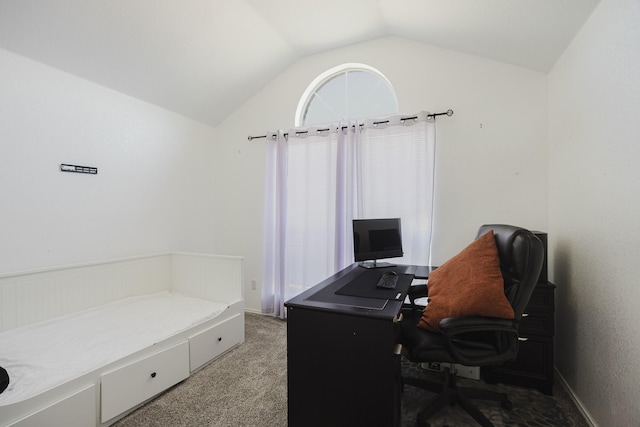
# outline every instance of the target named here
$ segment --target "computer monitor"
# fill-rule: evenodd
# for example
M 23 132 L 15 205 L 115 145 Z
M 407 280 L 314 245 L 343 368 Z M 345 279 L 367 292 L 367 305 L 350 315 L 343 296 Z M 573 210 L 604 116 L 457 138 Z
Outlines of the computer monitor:
M 401 218 L 382 218 L 380 219 L 353 219 L 353 235 L 354 257 L 356 262 L 360 262 L 360 265 L 367 268 L 377 268 L 394 266 L 394 264 L 376 262 L 380 259 L 399 257 L 403 256 L 401 232 Z

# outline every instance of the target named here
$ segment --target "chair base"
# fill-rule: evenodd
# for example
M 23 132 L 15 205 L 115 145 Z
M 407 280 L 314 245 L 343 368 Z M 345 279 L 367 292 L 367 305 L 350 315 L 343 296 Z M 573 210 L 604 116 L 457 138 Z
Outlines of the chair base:
M 403 384 L 417 387 L 431 391 L 439 395 L 425 405 L 418 411 L 416 419 L 416 427 L 429 427 L 427 420 L 441 409 L 447 405 L 459 404 L 469 415 L 483 427 L 495 427 L 474 404 L 471 403 L 470 399 L 492 400 L 499 401 L 502 407 L 508 410 L 512 409 L 512 404 L 508 399 L 506 394 L 492 391 L 473 388 L 458 387 L 456 383 L 456 376 L 450 372 L 449 367 L 443 372 L 444 378 L 443 384 L 416 378 L 409 378 L 403 377 Z

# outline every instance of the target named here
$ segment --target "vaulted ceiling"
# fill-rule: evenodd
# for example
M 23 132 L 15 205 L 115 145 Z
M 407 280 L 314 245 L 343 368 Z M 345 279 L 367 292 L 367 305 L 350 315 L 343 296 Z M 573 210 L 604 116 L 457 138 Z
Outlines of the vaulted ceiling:
M 301 57 L 363 41 L 393 35 L 544 72 L 548 72 L 600 0 L 95 0 L 0 0 L 0 47 L 113 89 L 214 126 L 218 124 L 288 66 Z

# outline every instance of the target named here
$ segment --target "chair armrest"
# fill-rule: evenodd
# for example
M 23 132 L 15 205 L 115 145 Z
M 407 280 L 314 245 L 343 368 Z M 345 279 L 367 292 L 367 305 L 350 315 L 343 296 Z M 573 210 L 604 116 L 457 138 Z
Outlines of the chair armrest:
M 453 336 L 464 333 L 489 331 L 490 332 L 513 332 L 517 334 L 518 324 L 515 320 L 480 316 L 468 316 L 466 317 L 455 317 L 442 319 L 439 323 L 439 328 L 445 336 Z
M 442 319 L 439 324 L 445 346 L 450 354 L 456 359 L 457 363 L 469 366 L 499 364 L 505 361 L 513 359 L 517 353 L 518 347 L 518 322 L 512 319 L 506 319 L 477 316 L 469 316 L 469 317 L 451 318 Z
M 422 312 L 423 306 L 418 307 L 416 304 L 416 299 L 426 297 L 429 291 L 426 284 L 421 284 L 419 285 L 411 285 L 409 288 L 409 292 L 407 292 L 407 297 L 409 297 L 409 304 L 411 308 L 411 315 L 416 316 Z
M 415 306 L 415 301 L 416 299 L 428 296 L 428 285 L 426 284 L 417 284 L 419 285 L 414 285 L 410 286 L 408 293 L 408 296 L 413 306 L 414 304 Z

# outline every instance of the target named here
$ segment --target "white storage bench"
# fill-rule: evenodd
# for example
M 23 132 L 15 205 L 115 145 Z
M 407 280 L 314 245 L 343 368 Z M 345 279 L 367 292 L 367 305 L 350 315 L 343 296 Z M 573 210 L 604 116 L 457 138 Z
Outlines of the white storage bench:
M 141 404 L 184 379 L 225 352 L 244 342 L 243 259 L 238 257 L 180 253 L 170 253 L 0 276 L 0 365 L 9 371 L 10 385 L 0 396 L 0 426 L 24 427 L 37 426 L 108 426 Z

